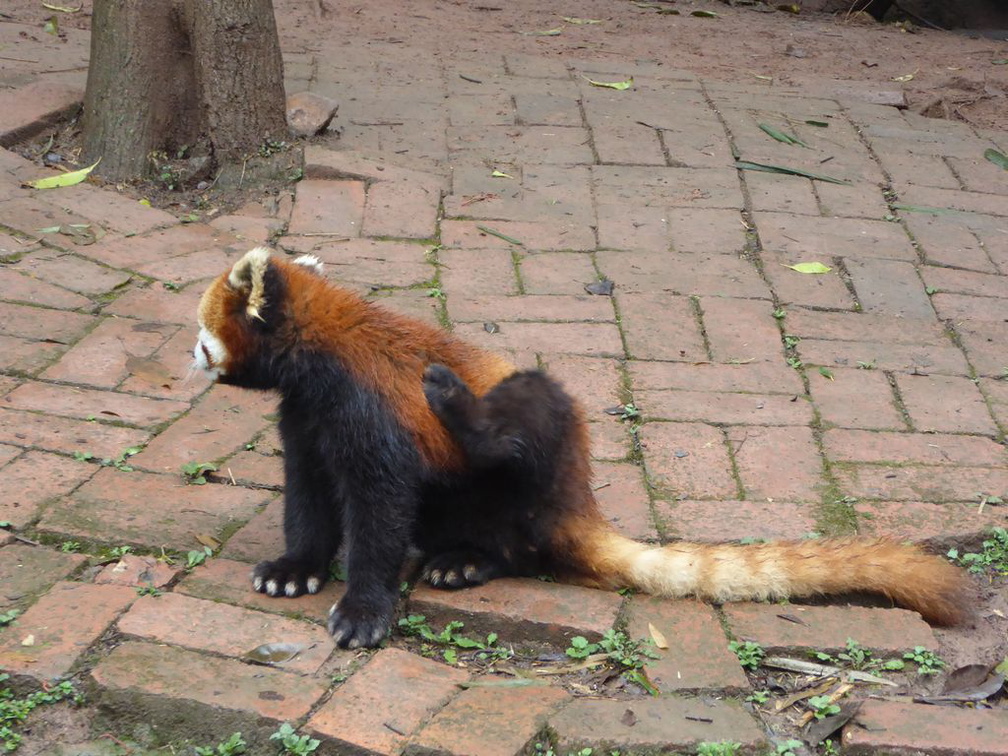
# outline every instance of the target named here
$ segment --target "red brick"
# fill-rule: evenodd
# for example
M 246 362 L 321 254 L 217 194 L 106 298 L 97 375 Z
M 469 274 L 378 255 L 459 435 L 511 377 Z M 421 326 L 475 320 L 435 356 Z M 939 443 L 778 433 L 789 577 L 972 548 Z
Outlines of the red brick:
M 0 583 L 3 587 L 0 596 L 0 607 L 5 609 L 17 603 L 21 603 L 35 594 L 48 588 L 57 581 L 76 571 L 87 560 L 83 556 L 54 550 L 49 548 L 29 546 L 21 543 L 15 543 L 0 548 Z
M 284 479 L 282 458 L 277 456 L 269 456 L 253 451 L 244 450 L 239 452 L 222 464 L 220 472 L 233 479 L 238 485 L 269 488 L 278 491 L 283 485 Z
M 883 221 L 846 218 L 812 218 L 776 213 L 754 213 L 754 218 L 764 249 L 786 252 L 800 252 L 829 265 L 829 258 L 837 256 L 856 259 L 875 258 L 916 261 L 917 254 L 900 225 Z
M 216 384 L 201 400 L 188 415 L 176 422 L 152 441 L 133 461 L 140 467 L 167 472 L 178 472 L 183 464 L 193 462 L 210 462 L 227 456 L 243 446 L 272 423 L 265 415 L 275 412 L 276 397 L 266 392 L 249 391 Z
M 334 181 L 315 179 L 306 179 L 297 184 L 297 197 L 288 230 L 291 234 L 321 233 L 351 237 L 360 236 L 365 204 L 365 184 L 361 181 Z
M 268 245 L 273 237 L 284 230 L 285 222 L 277 218 L 263 217 L 236 214 L 216 217 L 208 224 L 214 228 L 227 232 L 250 247 Z
M 820 212 L 812 186 L 811 180 L 803 181 L 791 176 L 750 171 L 745 173 L 745 182 L 753 209 L 757 211 L 777 211 L 799 215 L 819 216 Z M 823 184 L 819 184 L 818 188 L 822 188 Z
M 474 322 L 479 323 L 494 322 L 539 321 L 568 322 L 615 322 L 615 315 L 610 299 L 583 294 L 575 295 L 467 296 L 463 294 L 454 294 L 448 300 L 448 311 L 453 322 Z
M 958 326 L 961 321 L 994 321 L 1000 323 L 1008 322 L 1008 299 L 949 293 L 937 293 L 931 297 L 933 305 L 941 318 L 953 321 L 953 326 Z
M 252 564 L 215 557 L 194 569 L 179 583 L 175 592 L 212 601 L 238 605 L 264 611 L 322 623 L 327 619 L 329 610 L 343 595 L 346 586 L 342 582 L 329 581 L 318 594 L 305 594 L 296 598 L 282 597 L 271 597 L 253 590 L 251 582 Z M 281 550 L 265 556 L 273 557 L 280 556 Z
M 584 286 L 597 280 L 597 275 L 590 257 L 582 253 L 547 253 L 522 255 L 519 268 L 526 294 L 552 294 L 585 295 Z
M 984 394 L 990 403 L 991 411 L 997 421 L 1000 425 L 1003 431 L 1008 431 L 1008 382 L 1001 380 L 997 380 L 981 379 L 980 385 Z
M 465 633 L 478 635 L 497 632 L 503 642 L 544 641 L 565 645 L 572 635 L 600 636 L 614 625 L 623 599 L 618 593 L 531 579 L 505 578 L 491 581 L 485 585 L 458 591 L 439 590 L 420 584 L 409 597 L 409 613 L 425 615 L 431 625 L 443 626 L 450 621 L 461 620 L 465 622 Z
M 650 480 L 664 495 L 679 496 L 686 498 L 735 498 L 738 494 L 738 487 L 732 473 L 731 463 L 722 431 L 715 427 L 699 423 L 663 423 L 645 424 L 639 433 L 647 474 Z
M 1004 338 L 1005 324 L 998 322 L 959 322 L 955 327 L 965 348 L 970 360 L 979 375 L 999 377 L 1005 374 L 1005 369 L 1008 365 L 1008 343 Z
M 137 375 L 130 375 L 117 387 L 121 391 L 140 394 L 160 398 L 190 402 L 205 391 L 207 387 L 204 377 L 192 371 L 193 363 L 194 332 L 192 326 L 179 330 L 150 355 L 150 359 L 161 365 L 152 371 L 142 371 Z
M 604 251 L 597 254 L 599 269 L 610 279 L 614 281 L 621 292 L 662 292 L 681 295 L 703 295 L 748 298 L 769 298 L 770 292 L 751 263 L 735 255 L 710 252 L 706 253 L 684 253 L 672 254 L 667 251 L 634 250 L 629 252 L 619 251 Z
M 925 266 L 920 269 L 926 285 L 941 292 L 952 292 L 980 296 L 1008 298 L 1008 277 L 977 272 L 930 266 Z
M 188 403 L 141 397 L 129 394 L 36 382 L 28 382 L 9 394 L 5 402 L 13 409 L 33 410 L 52 414 L 87 419 L 99 418 L 140 426 L 156 425 L 171 420 L 189 409 Z
M 136 710 L 148 705 L 149 697 L 156 697 L 160 701 L 162 717 L 165 705 L 174 711 L 193 702 L 210 707 L 215 714 L 235 710 L 249 719 L 245 722 L 250 728 L 260 724 L 260 716 L 279 721 L 293 721 L 305 716 L 326 690 L 326 686 L 316 679 L 264 666 L 250 665 L 231 659 L 223 659 L 167 646 L 138 642 L 127 642 L 118 646 L 92 670 L 91 676 L 103 690 L 101 696 L 106 706 Z M 212 721 L 204 711 L 202 716 L 193 717 L 195 723 Z M 190 729 L 183 737 L 192 737 L 197 734 Z
M 20 338 L 0 335 L 0 369 L 6 370 L 20 374 L 34 375 L 56 360 L 60 355 L 66 351 L 66 347 L 43 342 L 36 342 Z
M 96 237 L 100 239 L 104 236 L 104 229 L 89 223 L 88 219 L 59 209 L 38 198 L 36 193 L 22 193 L 2 202 L 2 211 L 5 227 L 20 232 L 27 238 L 41 238 L 53 246 L 72 246 L 71 237 L 60 233 L 61 228 L 72 224 L 82 226 L 90 226 Z M 39 178 L 40 171 L 35 167 L 31 172 L 31 179 Z
M 728 648 L 728 643 L 714 610 L 708 605 L 692 600 L 673 601 L 637 595 L 629 603 L 627 634 L 635 639 L 653 639 L 650 626 L 654 627 L 666 641 L 668 648 L 662 649 L 650 644 L 649 649 L 659 657 L 645 665 L 645 671 L 649 678 L 662 693 L 699 689 L 744 690 L 749 689 L 749 683 L 736 657 Z
M 598 244 L 602 249 L 664 251 L 670 248 L 668 211 L 665 207 L 655 206 L 644 206 L 636 208 L 633 214 L 627 213 L 625 203 L 615 204 L 597 203 L 598 230 Z M 708 250 L 717 253 L 731 251 L 728 249 Z M 718 227 L 711 225 L 712 231 Z
M 702 421 L 722 424 L 757 424 L 761 425 L 780 424 L 786 425 L 807 424 L 812 420 L 811 406 L 807 400 L 778 395 L 772 395 L 686 391 L 635 391 L 635 404 L 646 417 L 682 421 Z
M 916 613 L 901 609 L 873 608 L 853 606 L 806 606 L 798 604 L 775 605 L 771 604 L 733 603 L 724 605 L 724 612 L 732 634 L 740 639 L 755 641 L 771 652 L 813 649 L 828 652 L 836 652 L 844 649 L 848 639 L 853 639 L 877 655 L 886 656 L 901 656 L 904 651 L 918 645 L 937 651 L 937 642 L 931 629 Z
M 60 582 L 17 619 L 17 623 L 0 639 L 0 667 L 14 673 L 21 673 L 45 682 L 66 675 L 78 660 L 97 640 L 114 620 L 136 597 L 135 590 L 126 587 L 90 585 L 78 583 Z M 33 644 L 23 645 L 29 636 L 33 636 Z
M 1005 208 L 1003 195 L 941 188 L 911 186 L 900 192 L 901 201 L 911 205 L 1001 216 L 1008 215 L 1008 211 Z M 974 153 L 982 154 L 982 145 L 970 140 L 968 146 L 963 145 L 971 157 Z
M 786 332 L 808 339 L 860 342 L 873 342 L 877 344 L 899 344 L 919 346 L 950 346 L 951 342 L 942 324 L 935 319 L 902 319 L 883 314 L 823 312 L 804 308 L 788 309 L 784 322 Z
M 820 340 L 815 338 L 803 338 L 797 348 L 802 359 L 809 364 L 831 367 L 857 367 L 862 362 L 874 365 L 877 369 L 904 372 L 917 372 L 956 375 L 968 375 L 969 369 L 961 351 L 950 343 L 935 345 L 920 345 L 867 341 Z
M 79 184 L 72 187 L 63 187 L 57 192 L 48 192 L 41 195 L 41 199 L 59 208 L 94 220 L 104 227 L 129 236 L 179 224 L 179 220 L 169 213 L 143 204 L 138 200 L 125 194 L 117 194 L 121 188 L 107 185 L 100 188 L 86 184 Z
M 719 543 L 749 539 L 777 540 L 782 539 L 799 539 L 817 530 L 817 513 L 815 504 L 774 501 L 702 501 L 679 500 L 675 501 L 655 501 L 655 509 L 659 520 L 670 537 L 694 541 Z
M 742 485 L 749 498 L 796 500 L 817 500 L 822 483 L 822 461 L 808 427 L 736 427 L 728 431 Z
M 643 471 L 635 465 L 623 463 L 608 463 L 600 462 L 593 465 L 593 487 L 595 495 L 603 514 L 623 535 L 638 540 L 656 541 L 657 537 L 649 499 L 643 480 Z
M 619 333 L 615 325 L 602 323 L 498 322 L 499 330 L 491 334 L 480 324 L 460 324 L 454 332 L 462 338 L 492 350 L 523 350 L 556 354 L 573 354 L 594 357 L 623 357 L 623 348 Z
M 788 366 L 778 363 L 757 362 L 742 364 L 717 365 L 708 363 L 694 364 L 634 361 L 627 363 L 634 391 L 667 389 L 703 392 L 731 392 L 761 394 L 782 394 L 792 397 L 803 394 L 804 390 L 799 374 Z
M 264 509 L 258 513 L 229 539 L 222 553 L 230 558 L 252 562 L 273 558 L 284 551 L 283 524 L 283 497 L 274 497 Z
M 1008 469 L 1003 468 L 912 466 L 908 465 L 896 467 L 869 465 L 843 465 L 834 467 L 834 473 L 844 493 L 858 498 L 873 499 L 936 502 L 979 501 L 978 494 L 988 494 L 1001 496 L 1008 491 Z
M 106 467 L 72 494 L 48 508 L 39 525 L 40 530 L 70 537 L 79 537 L 107 543 L 114 542 L 154 549 L 163 547 L 183 551 L 201 547 L 195 538 L 198 534 L 220 535 L 221 531 L 249 518 L 257 507 L 269 495 L 265 492 L 222 485 L 186 485 L 180 476 L 164 476 L 137 472 L 125 473 Z
M 437 229 L 438 213 L 441 196 L 437 182 L 421 183 L 410 181 L 399 182 L 387 181 L 376 181 L 368 188 L 364 210 L 362 235 L 404 238 L 434 238 Z
M 761 254 L 764 273 L 777 297 L 783 305 L 849 310 L 853 309 L 855 301 L 840 275 L 840 270 L 828 259 L 820 259 L 812 253 L 802 251 L 780 252 L 765 249 Z M 820 261 L 833 269 L 829 273 L 812 275 L 800 273 L 790 269 L 794 264 Z
M 646 129 L 638 124 L 593 117 L 591 106 L 586 104 L 586 109 L 592 128 L 592 143 L 602 163 L 660 166 L 666 165 L 664 153 L 656 131 Z
M 153 278 L 181 283 L 208 278 L 224 271 L 229 261 L 233 263 L 247 247 L 231 234 L 203 224 L 190 223 L 120 239 L 107 239 L 87 247 L 87 257 L 115 268 L 134 270 Z
M 982 395 L 974 382 L 967 378 L 948 376 L 897 375 L 896 380 L 905 406 L 916 429 L 922 431 L 954 433 L 978 433 L 995 436 L 998 432 Z
M 302 649 L 292 659 L 272 665 L 277 668 L 309 675 L 317 673 L 335 648 L 326 630 L 319 625 L 173 593 L 166 593 L 159 596 L 143 596 L 118 620 L 118 628 L 124 634 L 146 640 L 232 657 L 241 657 L 265 643 L 289 643 Z
M 449 295 L 450 302 L 455 294 L 466 297 L 510 295 L 518 293 L 517 277 L 511 254 L 507 249 L 460 249 L 439 251 L 441 289 Z
M 867 312 L 885 314 L 900 318 L 914 318 L 929 319 L 935 316 L 928 296 L 913 264 L 896 260 L 848 259 L 845 264 L 863 310 Z
M 595 239 L 593 231 L 586 223 L 569 220 L 563 221 L 504 221 L 478 222 L 462 220 L 446 220 L 441 223 L 441 241 L 446 249 L 459 248 L 552 251 L 591 251 L 595 249 Z M 515 245 L 479 229 L 481 225 L 519 241 L 522 245 Z
M 836 429 L 827 431 L 824 435 L 824 446 L 827 456 L 834 461 L 849 462 L 888 462 L 897 464 L 914 463 L 941 465 L 977 465 L 1008 466 L 1008 449 L 990 439 L 973 436 L 961 436 L 926 433 L 899 433 Z
M 843 369 L 831 369 L 832 378 L 827 378 L 817 371 L 807 370 L 813 400 L 823 421 L 831 425 L 848 428 L 887 429 L 904 430 L 907 426 L 897 405 L 894 393 L 886 375 L 878 371 Z
M 96 322 L 96 318 L 82 314 L 0 302 L 0 333 L 27 339 L 40 340 L 48 340 L 61 344 L 69 344 L 80 338 Z
M 146 587 L 163 588 L 176 579 L 182 570 L 178 568 L 173 568 L 165 562 L 150 556 L 142 556 L 127 554 L 118 561 L 107 565 L 95 576 L 94 582 L 98 584 L 122 585 L 136 587 Z
M 673 249 L 678 253 L 690 252 L 701 253 L 737 254 L 745 248 L 746 238 L 738 211 L 726 209 L 708 209 L 674 208 L 667 211 L 668 237 Z M 632 217 L 623 207 L 621 212 Z
M 579 698 L 549 719 L 550 727 L 556 732 L 560 754 L 576 752 L 584 748 L 597 748 L 604 751 L 616 745 L 621 752 L 691 752 L 702 742 L 730 741 L 741 744 L 746 752 L 757 752 L 765 746 L 766 740 L 763 728 L 738 703 L 667 695 L 657 698 L 639 698 L 627 700 L 605 700 Z
M 662 206 L 696 208 L 724 208 L 740 210 L 744 207 L 737 172 L 734 168 L 701 168 L 659 167 L 628 165 L 595 165 L 591 170 L 597 200 L 604 205 Z
M 589 145 L 589 137 L 587 131 L 579 126 L 575 127 L 550 126 L 499 126 L 449 127 L 447 131 L 447 142 L 450 152 L 475 159 L 485 159 L 494 162 L 524 162 L 536 164 L 590 164 L 594 162 Z
M 602 411 L 621 404 L 620 377 L 616 363 L 610 359 L 593 358 L 562 355 L 551 355 L 545 364 L 545 368 L 550 375 L 561 382 L 568 393 L 580 400 L 589 418 L 603 420 Z
M 111 269 L 85 259 L 53 249 L 46 248 L 23 258 L 18 263 L 18 269 L 43 280 L 81 294 L 93 296 L 110 292 L 129 282 L 132 277 L 128 272 Z
M 591 443 L 591 452 L 592 458 L 597 460 L 618 461 L 626 459 L 630 451 L 630 441 L 629 428 L 616 421 L 608 422 L 604 421 L 589 422 L 588 427 Z
M 937 713 L 934 706 L 897 701 L 869 700 L 862 705 L 853 721 L 843 729 L 843 752 L 853 754 L 870 754 L 967 753 L 973 756 L 1002 756 L 1008 753 L 1008 717 L 1003 710 L 981 710 L 943 706 Z
M 37 80 L 15 88 L 6 88 L 0 91 L 0 146 L 9 147 L 21 140 L 33 137 L 48 127 L 52 126 L 79 108 L 83 95 L 81 88 L 54 81 Z
M 360 752 L 383 754 L 398 754 L 414 732 L 458 691 L 457 685 L 468 678 L 466 672 L 389 647 L 380 651 L 333 694 L 331 698 L 310 717 L 306 726 L 312 731 Z
M 473 94 L 468 96 L 454 97 L 446 101 L 450 126 L 469 127 L 480 125 L 509 125 L 515 123 L 514 109 L 510 96 L 503 94 L 495 94 L 487 95 Z M 547 121 L 525 120 L 529 123 L 547 123 Z M 557 125 L 578 125 L 574 123 L 560 123 Z M 578 123 L 580 123 L 580 114 L 578 114 Z
M 464 691 L 437 714 L 407 746 L 404 752 L 407 756 L 430 754 L 461 756 L 511 756 L 520 752 L 541 730 L 549 714 L 571 698 L 561 688 L 542 685 L 517 688 L 476 687 Z
M 197 306 L 205 288 L 204 282 L 194 283 L 177 290 L 167 289 L 160 283 L 136 283 L 103 309 L 103 313 L 129 318 L 135 318 L 148 322 L 173 323 L 186 326 L 188 335 L 194 340 L 192 333 L 188 331 L 196 321 Z M 208 270 L 206 275 L 216 275 L 222 271 Z
M 772 315 L 773 307 L 771 302 L 705 297 L 700 300 L 703 321 L 713 361 L 726 363 L 758 361 L 774 361 L 780 359 L 783 351 L 780 332 Z M 740 321 L 747 325 L 744 329 L 739 328 Z
M 81 295 L 50 283 L 22 273 L 15 262 L 0 268 L 0 289 L 4 300 L 16 301 L 41 306 L 66 309 L 86 308 L 92 305 L 91 300 Z
M 58 497 L 69 493 L 95 474 L 95 466 L 64 457 L 37 451 L 30 451 L 4 468 L 4 474 L 0 479 L 0 520 L 10 522 L 15 528 L 22 528 L 33 522 L 50 502 Z
M 314 244 L 311 252 L 323 262 L 326 275 L 337 283 L 351 282 L 372 286 L 412 286 L 430 281 L 434 278 L 436 270 L 426 257 L 428 247 L 415 243 L 371 240 L 367 239 L 350 239 L 343 241 Z
M 912 212 L 903 213 L 906 225 L 929 264 L 968 269 L 986 273 L 997 273 L 996 268 L 975 235 L 958 223 L 950 222 L 946 217 Z
M 824 216 L 857 217 L 857 218 L 874 219 L 885 217 L 889 212 L 886 202 L 879 187 L 873 187 L 874 191 L 869 193 L 863 185 L 843 185 L 824 182 L 818 182 L 815 187 L 819 196 Z
M 91 453 L 98 458 L 114 458 L 128 448 L 143 445 L 151 435 L 144 431 L 108 425 L 103 423 L 80 421 L 0 408 L 0 441 L 22 447 L 31 447 L 70 454 L 78 451 Z
M 0 444 L 0 467 L 5 465 L 20 455 L 24 450 L 18 447 L 4 444 Z
M 969 545 L 970 549 L 977 548 L 992 527 L 1003 525 L 1005 516 L 999 513 L 996 507 L 986 507 L 979 513 L 977 503 L 941 502 L 935 503 L 921 502 L 865 501 L 852 504 L 858 515 L 858 533 L 864 535 L 885 536 L 905 541 L 924 542 L 944 549 Z
M 81 340 L 42 375 L 46 378 L 105 388 L 113 388 L 130 375 L 127 363 L 131 357 L 147 358 L 177 330 L 176 326 L 143 323 L 122 319 L 107 319 Z
M 619 294 L 616 300 L 629 354 L 635 359 L 650 359 L 680 361 L 692 363 L 706 361 L 707 354 L 700 327 L 688 298 L 662 294 Z

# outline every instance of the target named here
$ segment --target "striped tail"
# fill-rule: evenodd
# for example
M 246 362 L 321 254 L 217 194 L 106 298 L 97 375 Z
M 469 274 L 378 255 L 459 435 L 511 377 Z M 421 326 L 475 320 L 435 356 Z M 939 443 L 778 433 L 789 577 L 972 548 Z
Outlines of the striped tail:
M 861 592 L 882 594 L 898 605 L 918 612 L 932 625 L 952 625 L 962 623 L 969 615 L 968 597 L 972 595 L 965 573 L 941 557 L 925 554 L 919 548 L 886 539 L 845 538 L 738 545 L 718 545 L 683 542 L 659 546 L 638 543 L 600 525 L 578 543 L 582 574 L 591 583 L 613 587 L 629 587 L 649 594 L 673 598 L 692 595 L 718 603 L 742 600 L 773 600 Z

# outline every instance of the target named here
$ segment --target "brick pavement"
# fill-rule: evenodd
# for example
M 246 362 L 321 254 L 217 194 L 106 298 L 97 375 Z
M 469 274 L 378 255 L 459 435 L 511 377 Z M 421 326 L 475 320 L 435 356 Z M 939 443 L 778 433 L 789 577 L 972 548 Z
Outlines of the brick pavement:
M 1008 175 L 979 158 L 988 146 L 1008 152 L 1008 136 L 826 95 L 811 85 L 800 91 L 711 82 L 663 66 L 475 53 L 452 60 L 396 44 L 362 43 L 289 56 L 288 89 L 310 87 L 341 101 L 342 140 L 307 148 L 305 176 L 288 197 L 206 223 L 188 223 L 92 185 L 39 193 L 19 185 L 41 171 L 13 152 L 0 149 L 0 478 L 2 608 L 23 612 L 0 633 L 0 666 L 28 684 L 69 676 L 83 682 L 122 735 L 154 742 L 214 742 L 241 728 L 255 753 L 273 753 L 267 735 L 285 720 L 322 739 L 324 753 L 515 754 L 551 741 L 561 754 L 594 747 L 629 753 L 692 749 L 701 741 L 731 740 L 756 753 L 797 717 L 745 702 L 752 686 L 727 647 L 729 637 L 756 641 L 775 653 L 836 652 L 852 637 L 883 654 L 940 641 L 914 614 L 889 608 L 732 606 L 663 602 L 535 581 L 508 580 L 456 594 L 416 588 L 403 606 L 439 627 L 450 620 L 555 661 L 574 634 L 596 639 L 615 625 L 642 639 L 659 632 L 668 642 L 648 669 L 661 697 L 642 697 L 611 681 L 593 690 L 585 673 L 531 680 L 485 674 L 485 663 L 462 651 L 456 664 L 398 635 L 378 653 L 333 652 L 321 624 L 341 585 L 291 601 L 267 599 L 247 587 L 249 564 L 278 551 L 282 477 L 272 400 L 187 377 L 195 302 L 204 283 L 247 248 L 270 237 L 282 251 L 317 253 L 334 277 L 388 305 L 555 372 L 586 405 L 595 446 L 599 501 L 618 528 L 639 539 L 739 540 L 854 531 L 950 545 L 975 545 L 988 527 L 1007 523 L 1003 506 L 978 511 L 978 497 L 1008 495 L 1008 339 Z M 1008 754 L 1006 710 L 933 711 L 915 703 L 872 700 L 842 736 L 852 752 Z M 60 52 L 67 64 L 0 68 L 0 146 L 40 132 L 80 101 L 87 38 L 71 30 Z M 841 185 L 733 168 L 733 151 L 744 159 L 805 167 L 851 183 Z M 251 666 L 243 655 L 262 642 L 296 643 L 301 653 L 271 668 Z M 44 53 L 47 45 L 6 22 L 0 36 L 19 50 Z M 181 466 L 212 461 L 220 467 L 205 486 L 186 485 Z M 795 133 L 809 148 L 780 145 L 757 128 L 761 120 Z M 594 88 L 583 77 L 636 79 L 626 93 Z M 604 410 L 631 401 L 642 412 L 639 424 L 623 423 Z M 204 564 L 183 570 L 187 551 L 221 545 Z M 603 277 L 616 283 L 612 297 L 589 295 L 583 287 Z M 813 260 L 832 268 L 824 275 L 804 275 L 785 266 Z M 94 244 L 51 229 L 88 223 Z M 111 561 L 106 550 L 120 545 L 146 556 Z M 137 595 L 152 584 L 164 595 Z

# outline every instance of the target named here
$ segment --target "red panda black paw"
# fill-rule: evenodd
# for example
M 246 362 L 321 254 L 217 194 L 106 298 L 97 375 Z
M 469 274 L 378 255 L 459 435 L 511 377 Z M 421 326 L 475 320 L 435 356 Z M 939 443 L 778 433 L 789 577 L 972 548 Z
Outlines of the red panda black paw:
M 313 568 L 309 563 L 284 557 L 271 561 L 264 561 L 257 564 L 252 573 L 252 582 L 254 590 L 275 597 L 296 597 L 307 593 L 314 594 L 320 591 L 327 578 L 326 573 Z
M 375 647 L 388 635 L 391 625 L 391 609 L 383 611 L 366 608 L 344 598 L 330 609 L 327 628 L 335 643 L 339 648 L 348 649 Z
M 440 364 L 432 364 L 427 367 L 423 376 L 423 388 L 425 396 L 432 411 L 439 415 L 447 408 L 460 400 L 471 396 L 467 386 L 450 368 Z
M 465 550 L 460 550 L 437 555 L 426 563 L 422 571 L 422 579 L 435 588 L 457 589 L 483 584 L 500 574 L 499 567 L 481 554 Z

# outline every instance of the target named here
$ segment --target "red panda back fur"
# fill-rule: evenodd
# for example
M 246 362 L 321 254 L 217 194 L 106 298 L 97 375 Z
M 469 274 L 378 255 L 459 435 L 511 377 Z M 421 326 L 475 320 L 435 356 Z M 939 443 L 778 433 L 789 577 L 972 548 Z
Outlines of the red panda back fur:
M 840 538 L 739 545 L 722 545 L 681 542 L 660 546 L 639 543 L 618 534 L 601 513 L 592 492 L 587 425 L 579 409 L 563 452 L 562 517 L 549 539 L 566 581 L 604 588 L 629 588 L 664 597 L 697 596 L 711 601 L 772 600 L 864 591 L 882 594 L 899 605 L 918 611 L 929 622 L 942 625 L 956 624 L 967 618 L 968 583 L 963 572 L 939 557 L 926 554 L 917 547 L 885 539 Z M 507 360 L 467 343 L 441 329 L 389 311 L 331 283 L 305 267 L 274 257 L 269 260 L 283 279 L 288 295 L 282 304 L 290 343 L 333 353 L 360 384 L 379 395 L 404 428 L 409 430 L 423 459 L 435 468 L 452 470 L 464 464 L 459 449 L 427 403 L 421 385 L 425 367 L 436 362 L 450 367 L 478 398 L 516 371 Z M 229 321 L 246 300 L 229 285 L 226 273 L 209 288 L 200 307 L 201 323 L 220 333 L 232 329 L 225 337 L 231 351 L 252 346 Z

